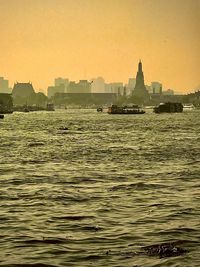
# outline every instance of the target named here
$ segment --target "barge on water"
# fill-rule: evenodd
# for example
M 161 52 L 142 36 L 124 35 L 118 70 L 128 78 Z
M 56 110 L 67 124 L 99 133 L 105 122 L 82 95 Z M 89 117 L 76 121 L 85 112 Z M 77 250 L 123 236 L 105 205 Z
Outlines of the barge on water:
M 11 94 L 1 93 L 0 94 L 0 114 L 9 114 L 13 113 L 13 102 Z
M 108 114 L 144 114 L 145 112 L 145 111 L 141 109 L 138 105 L 125 106 L 121 106 L 113 105 L 112 106 L 108 108 Z
M 162 103 L 158 105 L 160 106 L 154 107 L 154 112 L 157 113 L 179 113 L 183 112 L 183 107 L 182 103 L 176 103 L 178 102 L 174 103 L 172 102 L 168 102 L 166 103 Z

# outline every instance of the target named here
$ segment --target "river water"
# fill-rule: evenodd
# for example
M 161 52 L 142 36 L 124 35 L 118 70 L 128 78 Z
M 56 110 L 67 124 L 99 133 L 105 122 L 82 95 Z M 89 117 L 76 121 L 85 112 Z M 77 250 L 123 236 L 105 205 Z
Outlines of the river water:
M 200 266 L 200 143 L 200 110 L 189 110 L 179 114 L 154 114 L 150 111 L 143 115 L 109 115 L 105 113 L 98 113 L 94 110 L 60 110 L 53 112 L 16 113 L 6 116 L 0 123 L 0 266 L 95 266 L 128 267 L 155 266 L 186 267 Z M 188 253 L 177 257 L 160 258 L 141 253 L 141 247 L 180 239 Z

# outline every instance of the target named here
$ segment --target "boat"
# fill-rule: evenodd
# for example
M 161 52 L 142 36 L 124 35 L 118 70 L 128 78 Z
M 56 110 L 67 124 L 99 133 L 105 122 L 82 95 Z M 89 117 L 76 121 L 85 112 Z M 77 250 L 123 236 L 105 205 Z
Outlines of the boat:
M 193 107 L 196 109 L 200 109 L 200 104 L 198 104 Z
M 0 119 L 4 119 L 4 115 L 2 114 L 0 114 Z
M 23 110 L 23 112 L 29 112 L 30 111 L 28 107 L 29 106 L 25 106 Z
M 97 112 L 103 112 L 103 108 L 102 107 L 98 107 L 97 110 Z
M 154 112 L 157 113 L 179 113 L 183 112 L 183 105 L 182 103 L 174 102 L 176 103 L 172 102 L 169 102 L 165 103 L 160 103 L 159 106 L 155 107 L 154 108 Z
M 0 94 L 0 114 L 12 114 L 13 112 L 13 102 L 11 94 L 1 93 Z
M 185 109 L 194 109 L 196 107 L 192 104 L 184 104 L 183 107 Z
M 144 114 L 145 112 L 145 111 L 141 109 L 138 105 L 125 106 L 121 106 L 113 105 L 112 106 L 108 108 L 108 114 L 128 114 L 126 115 L 131 114 Z
M 48 103 L 46 107 L 46 111 L 55 111 L 54 106 L 54 104 L 50 103 Z

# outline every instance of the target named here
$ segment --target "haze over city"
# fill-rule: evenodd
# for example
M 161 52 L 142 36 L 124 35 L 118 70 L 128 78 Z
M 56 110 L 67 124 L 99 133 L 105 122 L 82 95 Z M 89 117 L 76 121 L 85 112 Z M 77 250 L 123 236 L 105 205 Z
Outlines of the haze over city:
M 131 77 L 135 77 L 138 61 L 141 57 L 144 69 L 146 83 L 156 80 L 162 82 L 165 88 L 171 88 L 184 93 L 192 91 L 200 84 L 199 75 L 199 69 L 200 61 L 199 52 L 200 34 L 199 30 L 200 24 L 200 0 L 171 0 L 167 1 L 163 0 L 76 0 L 28 0 L 0 0 L 1 12 L 0 16 L 1 20 L 0 28 L 1 32 L 0 53 L 0 74 L 8 79 L 12 85 L 16 81 L 24 82 L 31 81 L 37 89 L 46 89 L 55 77 L 67 77 L 71 80 L 88 79 L 101 76 L 107 81 L 121 81 L 125 83 Z

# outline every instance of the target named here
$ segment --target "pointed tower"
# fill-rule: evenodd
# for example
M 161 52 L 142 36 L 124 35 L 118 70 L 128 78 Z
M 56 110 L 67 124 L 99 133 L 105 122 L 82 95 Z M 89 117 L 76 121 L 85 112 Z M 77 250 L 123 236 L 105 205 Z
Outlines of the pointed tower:
M 135 87 L 133 91 L 133 96 L 136 96 L 145 100 L 149 99 L 149 94 L 145 86 L 144 81 L 144 77 L 142 69 L 142 64 L 141 59 L 138 65 L 138 70 L 136 78 L 136 83 Z

